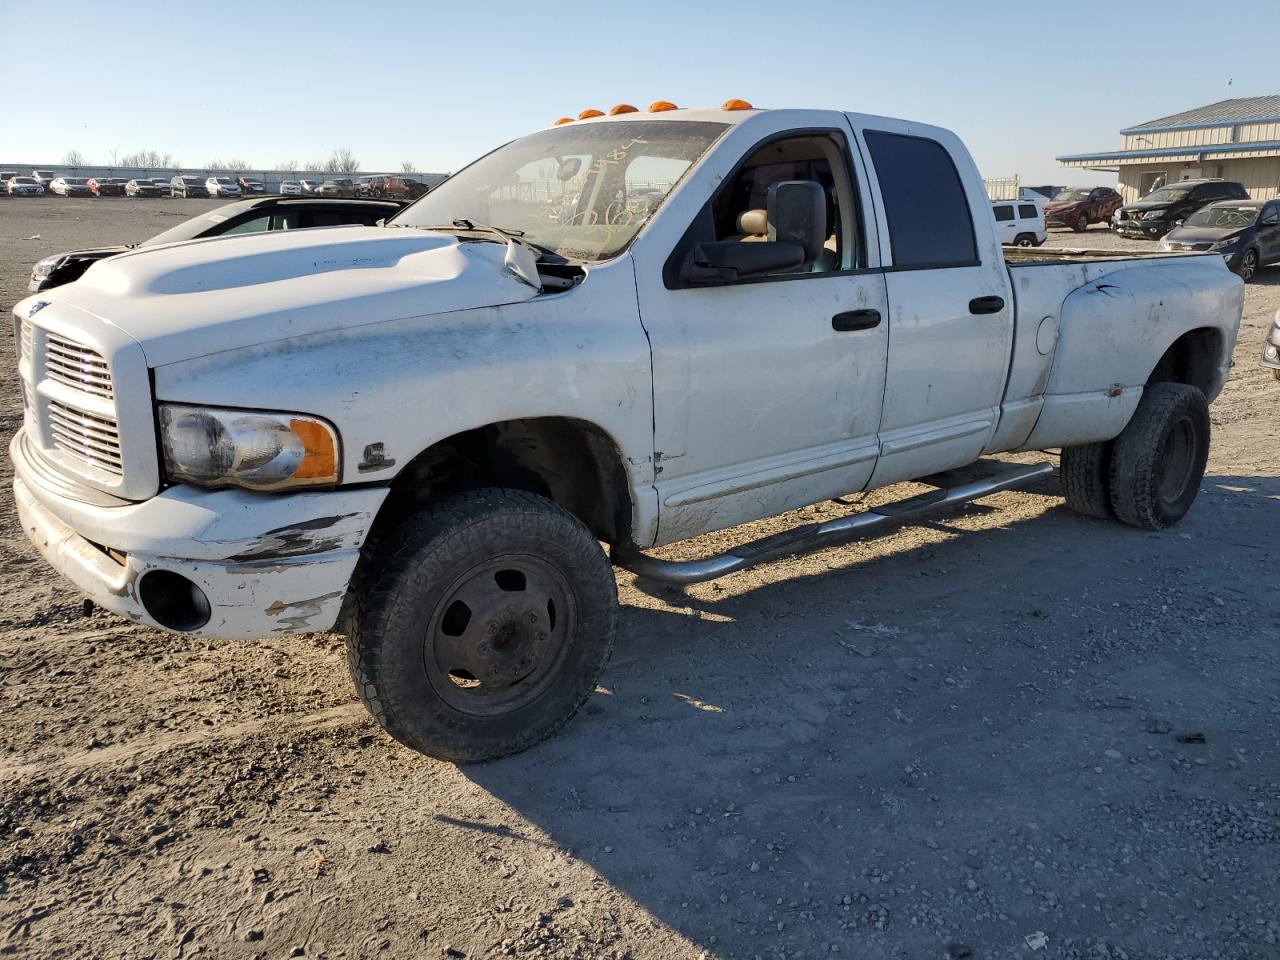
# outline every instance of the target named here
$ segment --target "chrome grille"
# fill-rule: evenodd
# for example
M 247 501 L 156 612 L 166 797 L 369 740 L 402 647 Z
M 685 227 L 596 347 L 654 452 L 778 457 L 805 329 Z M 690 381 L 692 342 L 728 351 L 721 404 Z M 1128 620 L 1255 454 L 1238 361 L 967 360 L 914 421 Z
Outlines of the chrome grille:
M 107 398 L 114 397 L 110 369 L 104 358 L 95 350 L 52 332 L 46 332 L 45 355 L 45 370 L 47 378 L 67 385 L 84 392 Z M 24 323 L 24 331 L 30 326 Z
M 50 399 L 47 406 L 48 425 L 54 448 L 88 465 L 115 475 L 122 475 L 123 471 L 120 444 L 116 420 L 79 410 Z

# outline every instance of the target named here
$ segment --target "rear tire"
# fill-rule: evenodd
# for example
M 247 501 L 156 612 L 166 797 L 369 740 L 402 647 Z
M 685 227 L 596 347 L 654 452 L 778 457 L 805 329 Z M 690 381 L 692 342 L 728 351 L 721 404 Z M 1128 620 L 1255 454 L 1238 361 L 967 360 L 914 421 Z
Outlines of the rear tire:
M 1185 515 L 1198 494 L 1210 447 L 1210 423 L 1207 398 L 1198 388 L 1190 385 L 1164 382 L 1148 385 L 1131 420 L 1114 443 L 1109 472 L 1111 503 L 1117 518 L 1125 523 L 1142 529 L 1159 530 L 1173 526 Z
M 1082 215 L 1077 220 L 1072 229 L 1076 232 L 1086 232 L 1089 225 L 1089 221 L 1087 215 Z
M 1060 475 L 1067 506 L 1075 512 L 1083 515 L 1105 520 L 1115 520 L 1115 514 L 1110 501 L 1109 482 L 1112 443 L 1107 441 L 1062 448 L 1060 462 Z
M 428 756 L 459 762 L 487 760 L 523 750 L 554 734 L 568 722 L 591 694 L 611 651 L 617 623 L 617 593 L 612 567 L 594 536 L 575 516 L 547 499 L 518 490 L 484 489 L 449 497 L 402 524 L 398 532 L 381 545 L 358 589 L 348 642 L 348 661 L 359 695 L 378 723 L 395 739 Z
M 1256 275 L 1258 266 L 1258 255 L 1256 250 L 1249 249 L 1242 255 L 1241 260 L 1235 271 L 1238 276 L 1246 283 L 1252 282 Z

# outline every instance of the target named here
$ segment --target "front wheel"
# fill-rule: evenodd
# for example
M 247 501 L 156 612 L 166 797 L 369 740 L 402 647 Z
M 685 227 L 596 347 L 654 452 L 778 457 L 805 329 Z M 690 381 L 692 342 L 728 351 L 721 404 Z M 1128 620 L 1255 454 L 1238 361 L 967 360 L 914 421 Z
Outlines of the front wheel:
M 520 751 L 552 735 L 567 723 L 591 694 L 611 651 L 617 623 L 617 593 L 612 567 L 596 539 L 578 519 L 548 499 L 518 490 L 484 489 L 449 497 L 402 524 L 396 536 L 379 548 L 359 589 L 348 641 L 348 660 L 359 694 L 370 712 L 390 735 L 415 750 L 440 759 L 462 762 L 485 760 Z
M 1072 229 L 1076 232 L 1086 232 L 1089 225 L 1089 220 L 1087 215 L 1080 215 Z
M 1251 249 L 1245 251 L 1235 271 L 1245 283 L 1251 282 L 1255 278 L 1258 266 L 1258 256 L 1255 250 Z
M 1109 483 L 1111 503 L 1117 518 L 1130 525 L 1149 530 L 1161 530 L 1176 524 L 1187 512 L 1198 494 L 1210 447 L 1210 423 L 1207 398 L 1196 386 L 1163 382 L 1147 387 L 1131 420 L 1114 442 L 1109 469 Z

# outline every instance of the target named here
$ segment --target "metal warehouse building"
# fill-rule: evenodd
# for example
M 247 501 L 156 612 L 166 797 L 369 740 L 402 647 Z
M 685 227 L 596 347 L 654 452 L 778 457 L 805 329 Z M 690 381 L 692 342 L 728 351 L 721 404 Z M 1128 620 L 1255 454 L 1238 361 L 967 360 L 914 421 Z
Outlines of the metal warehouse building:
M 1212 176 L 1241 182 L 1254 199 L 1268 199 L 1280 196 L 1280 95 L 1225 100 L 1120 130 L 1123 148 L 1117 151 L 1056 157 L 1064 166 L 1119 173 L 1119 190 L 1128 204 L 1166 182 Z

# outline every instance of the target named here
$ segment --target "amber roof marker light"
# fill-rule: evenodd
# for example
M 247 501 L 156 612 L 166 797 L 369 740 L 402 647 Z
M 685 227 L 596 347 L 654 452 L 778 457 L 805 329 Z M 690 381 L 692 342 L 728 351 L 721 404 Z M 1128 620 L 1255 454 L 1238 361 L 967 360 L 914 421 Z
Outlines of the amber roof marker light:
M 674 103 L 664 100 L 657 100 L 649 105 L 647 112 L 661 112 L 680 109 Z
M 601 111 L 593 108 L 589 108 L 580 112 L 577 119 L 582 120 L 595 118 L 604 116 L 605 114 Z
M 608 112 L 610 116 L 615 116 L 623 114 L 638 112 L 637 108 L 629 104 L 621 103 L 612 107 Z
M 727 111 L 752 110 L 755 108 L 750 103 L 744 100 L 735 98 L 727 99 L 721 106 L 721 109 Z
M 554 121 L 553 126 L 557 126 L 566 124 L 574 122 L 574 118 L 570 117 L 562 117 Z

